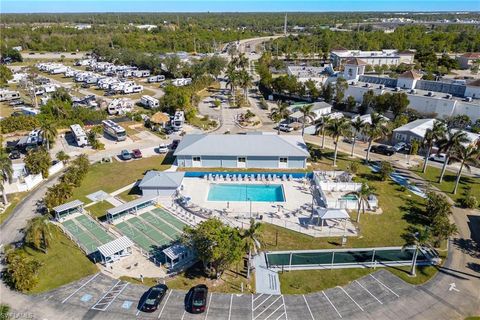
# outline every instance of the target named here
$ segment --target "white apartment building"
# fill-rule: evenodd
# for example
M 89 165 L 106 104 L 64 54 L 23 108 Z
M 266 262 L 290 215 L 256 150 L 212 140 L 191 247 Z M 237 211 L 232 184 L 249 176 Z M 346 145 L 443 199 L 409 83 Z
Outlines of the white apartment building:
M 414 64 L 414 56 L 415 52 L 411 51 L 400 51 L 393 49 L 386 49 L 379 51 L 366 51 L 356 50 L 339 49 L 335 50 L 331 50 L 330 57 L 333 67 L 338 67 L 344 64 L 344 62 L 350 59 L 360 59 L 368 65 L 374 66 L 377 65 L 389 65 L 387 66 L 395 65 L 395 66 L 403 63 L 408 64 Z

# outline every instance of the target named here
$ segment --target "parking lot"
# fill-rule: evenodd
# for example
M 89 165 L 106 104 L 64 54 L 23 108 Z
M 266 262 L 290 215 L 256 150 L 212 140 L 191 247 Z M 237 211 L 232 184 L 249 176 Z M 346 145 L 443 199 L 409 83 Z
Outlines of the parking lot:
M 149 288 L 113 279 L 103 274 L 97 274 L 74 283 L 44 294 L 40 296 L 57 304 L 62 308 L 72 308 L 72 315 L 83 312 L 82 317 L 104 319 L 163 319 L 167 320 L 190 319 L 237 320 L 245 319 L 260 320 L 283 320 L 292 319 L 305 320 L 359 318 L 369 318 L 369 313 L 381 308 L 388 308 L 402 297 L 407 297 L 417 289 L 384 270 L 371 274 L 342 287 L 337 287 L 311 294 L 299 295 L 237 294 L 229 294 L 217 293 L 209 294 L 207 308 L 203 314 L 195 315 L 186 312 L 184 307 L 185 303 L 186 292 L 179 290 L 169 290 L 156 311 L 150 314 L 139 311 L 139 300 Z

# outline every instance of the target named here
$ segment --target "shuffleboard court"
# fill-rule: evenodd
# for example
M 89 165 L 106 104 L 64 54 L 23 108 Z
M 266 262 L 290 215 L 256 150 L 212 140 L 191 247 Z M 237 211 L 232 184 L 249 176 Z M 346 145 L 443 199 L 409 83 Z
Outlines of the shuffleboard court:
M 68 220 L 61 223 L 87 252 L 89 254 L 96 251 L 98 246 L 102 244 L 99 241 L 91 236 L 85 231 L 73 220 Z
M 109 234 L 102 228 L 98 225 L 98 223 L 83 215 L 76 218 L 75 219 L 76 221 L 82 225 L 99 241 L 103 244 L 105 244 L 113 240 L 113 237 Z
M 167 212 L 159 208 L 155 208 L 157 209 L 152 210 L 152 212 L 176 228 L 181 232 L 186 225 L 186 224 L 181 221 L 173 216 Z
M 164 220 L 163 220 L 159 217 L 154 215 L 150 212 L 146 212 L 141 215 L 142 218 L 147 221 L 166 235 L 167 235 L 170 240 L 175 240 L 179 237 L 180 233 L 179 231 L 171 227 L 170 225 L 166 224 Z
M 127 221 L 132 224 L 137 229 L 144 233 L 144 234 L 152 240 L 156 245 L 160 246 L 164 246 L 171 242 L 170 241 L 169 239 L 168 239 L 157 230 L 148 223 L 137 217 L 132 218 Z
M 137 229 L 132 225 L 126 222 L 123 222 L 116 224 L 116 227 L 120 229 L 124 235 L 128 236 L 129 238 L 137 244 L 143 249 L 147 251 L 150 251 L 154 246 L 155 245 L 152 240 L 151 240 L 144 235 L 141 231 Z

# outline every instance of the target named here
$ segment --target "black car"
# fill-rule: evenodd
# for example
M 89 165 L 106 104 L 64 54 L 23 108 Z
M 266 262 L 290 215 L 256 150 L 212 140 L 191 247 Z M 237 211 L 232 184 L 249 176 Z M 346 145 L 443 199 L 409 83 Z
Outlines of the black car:
M 192 313 L 201 313 L 205 311 L 206 309 L 207 300 L 208 292 L 208 288 L 205 284 L 201 284 L 194 287 L 190 290 L 189 295 L 187 307 L 188 311 Z
M 14 159 L 20 159 L 21 155 L 19 151 L 18 150 L 14 150 L 10 153 L 9 158 L 13 160 Z
M 176 139 L 177 140 L 173 140 L 171 144 L 171 149 L 174 150 L 177 148 L 180 142 L 180 140 Z
M 393 155 L 395 152 L 395 151 L 392 147 L 384 145 L 375 145 L 377 146 L 372 146 L 370 150 L 372 152 L 389 156 Z
M 142 305 L 141 307 L 141 311 L 146 312 L 153 312 L 157 310 L 158 306 L 164 297 L 168 289 L 169 288 L 165 285 L 158 285 L 149 289 L 146 296 L 145 300 Z

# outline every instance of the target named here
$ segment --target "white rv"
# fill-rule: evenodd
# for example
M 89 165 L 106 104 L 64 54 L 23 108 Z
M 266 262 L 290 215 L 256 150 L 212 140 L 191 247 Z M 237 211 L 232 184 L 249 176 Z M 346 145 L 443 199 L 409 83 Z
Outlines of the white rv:
M 147 108 L 155 108 L 159 107 L 159 100 L 154 98 L 150 96 L 146 96 L 146 95 L 141 97 L 140 103 Z
M 176 111 L 172 119 L 171 120 L 171 126 L 174 131 L 180 131 L 183 127 L 184 122 L 185 120 L 183 111 Z
M 124 88 L 122 91 L 123 94 L 138 93 L 142 92 L 143 90 L 143 86 L 139 85 L 132 85 L 134 86 L 129 86 Z
M 132 100 L 127 98 L 122 98 L 118 99 L 115 99 L 110 102 L 107 107 L 107 112 L 111 115 L 120 115 L 124 114 L 133 110 L 134 105 Z
M 88 143 L 87 135 L 86 134 L 82 127 L 78 124 L 75 124 L 70 126 L 71 131 L 73 136 L 74 136 L 76 143 L 79 147 L 83 147 L 87 145 Z
M 177 78 L 172 81 L 172 85 L 179 87 L 179 86 L 183 86 L 188 85 L 192 83 L 192 79 L 190 78 Z
M 20 95 L 18 91 L 13 91 L 0 89 L 0 101 L 8 101 L 18 99 L 20 98 Z
M 153 83 L 160 82 L 165 80 L 165 76 L 163 75 L 159 75 L 155 76 L 152 76 L 148 78 L 147 82 L 149 83 Z
M 145 77 L 149 77 L 150 75 L 150 71 L 148 70 L 136 70 L 132 72 L 132 76 L 139 78 Z

